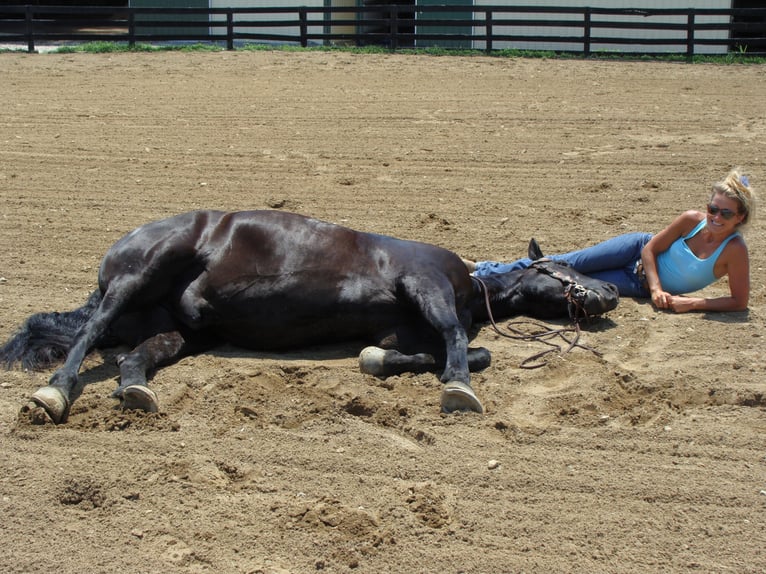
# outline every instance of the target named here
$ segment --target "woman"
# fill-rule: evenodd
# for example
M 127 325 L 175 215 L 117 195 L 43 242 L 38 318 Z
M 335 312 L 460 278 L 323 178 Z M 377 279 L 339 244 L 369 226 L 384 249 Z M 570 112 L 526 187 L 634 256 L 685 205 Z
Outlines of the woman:
M 578 271 L 595 278 L 614 283 L 622 296 L 649 298 L 658 309 L 670 309 L 676 312 L 701 311 L 739 311 L 747 308 L 749 296 L 749 266 L 747 246 L 740 232 L 755 216 L 755 195 L 746 177 L 735 168 L 721 181 L 713 185 L 706 213 L 694 210 L 684 212 L 664 229 L 654 236 L 648 233 L 629 233 L 615 237 L 592 247 L 560 255 L 552 255 L 551 259 L 565 261 Z M 531 263 L 531 259 L 522 259 L 511 263 L 485 261 L 474 263 L 467 261 L 468 268 L 478 277 L 525 268 Z M 700 289 L 727 275 L 730 289 L 729 296 L 713 298 L 681 296 Z

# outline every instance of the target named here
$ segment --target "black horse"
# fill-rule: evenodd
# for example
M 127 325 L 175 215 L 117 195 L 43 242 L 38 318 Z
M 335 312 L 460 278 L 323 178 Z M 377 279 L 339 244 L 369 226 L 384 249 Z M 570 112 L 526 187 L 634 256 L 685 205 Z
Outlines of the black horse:
M 114 394 L 124 408 L 157 411 L 157 396 L 147 385 L 147 376 L 157 368 L 224 343 L 257 350 L 280 350 L 336 341 L 367 340 L 386 350 L 365 349 L 360 358 L 361 369 L 379 376 L 408 371 L 442 370 L 442 410 L 484 410 L 470 385 L 469 371 L 487 367 L 490 359 L 487 349 L 468 349 L 468 330 L 473 322 L 487 320 L 489 307 L 497 318 L 522 313 L 539 317 L 565 316 L 573 304 L 590 316 L 613 310 L 619 301 L 615 286 L 583 276 L 564 266 L 548 262 L 524 271 L 498 275 L 478 284 L 456 253 L 432 245 L 361 232 L 294 214 L 276 211 L 223 212 L 195 211 L 143 225 L 121 238 L 107 251 L 99 270 L 99 287 L 84 306 L 72 312 L 34 314 L 0 350 L 0 358 L 9 368 L 18 362 L 27 368 L 43 368 L 65 358 L 63 366 L 31 398 L 57 423 L 65 421 L 72 403 L 82 391 L 77 378 L 83 360 L 91 350 L 126 344 L 133 350 L 118 356 L 120 383 Z M 530 256 L 540 257 L 533 241 Z

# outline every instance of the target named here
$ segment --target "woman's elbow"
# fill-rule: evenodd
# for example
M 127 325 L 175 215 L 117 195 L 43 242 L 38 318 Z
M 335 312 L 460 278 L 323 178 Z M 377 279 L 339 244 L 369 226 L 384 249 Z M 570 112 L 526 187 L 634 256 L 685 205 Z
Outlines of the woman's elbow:
M 749 303 L 747 299 L 743 301 L 736 301 L 733 309 L 731 310 L 740 312 L 743 311 L 747 311 Z

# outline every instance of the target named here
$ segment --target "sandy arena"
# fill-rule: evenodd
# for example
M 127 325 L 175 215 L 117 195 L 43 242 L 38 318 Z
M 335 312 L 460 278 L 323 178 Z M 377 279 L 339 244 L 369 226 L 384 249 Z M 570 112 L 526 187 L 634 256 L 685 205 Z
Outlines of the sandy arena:
M 19 411 L 52 372 L 0 371 L 0 461 L 1 573 L 181 573 L 438 572 L 760 573 L 766 571 L 766 371 L 763 355 L 766 312 L 766 241 L 758 219 L 746 235 L 751 251 L 751 298 L 749 313 L 678 315 L 655 311 L 648 302 L 624 298 L 617 309 L 589 326 L 582 339 L 604 356 L 577 349 L 534 371 L 518 365 L 541 346 L 501 338 L 485 325 L 475 339 L 493 352 L 493 366 L 472 378 L 487 414 L 440 415 L 438 378 L 430 374 L 376 379 L 358 372 L 356 343 L 278 355 L 225 347 L 161 370 L 151 382 L 162 403 L 158 415 L 115 411 L 116 351 L 90 355 L 81 377 L 88 384 L 65 425 L 33 425 Z M 5 340 L 32 312 L 73 309 L 94 289 L 101 255 L 121 235 L 146 221 L 197 208 L 291 210 L 368 231 L 439 244 L 470 258 L 512 259 L 523 255 L 532 236 L 550 253 L 586 245 L 625 231 L 658 231 L 684 209 L 704 207 L 712 183 L 739 164 L 765 197 L 766 75 L 762 66 L 272 52 L 93 54 L 0 54 L 0 339 Z M 712 295 L 729 291 L 724 281 L 705 290 Z

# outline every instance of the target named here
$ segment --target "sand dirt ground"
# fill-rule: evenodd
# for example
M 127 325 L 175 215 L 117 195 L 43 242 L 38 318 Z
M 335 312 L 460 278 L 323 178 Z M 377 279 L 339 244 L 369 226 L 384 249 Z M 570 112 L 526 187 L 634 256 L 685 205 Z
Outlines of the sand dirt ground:
M 766 240 L 758 223 L 750 231 L 752 293 L 749 313 L 677 315 L 656 311 L 645 301 L 627 299 L 583 335 L 604 357 L 576 350 L 537 370 L 521 370 L 518 363 L 540 347 L 502 338 L 485 326 L 476 339 L 493 351 L 493 365 L 473 378 L 487 414 L 441 416 L 438 406 L 440 384 L 434 375 L 406 375 L 381 381 L 358 372 L 354 344 L 277 355 L 223 348 L 163 369 L 152 382 L 162 401 L 160 414 L 121 413 L 109 396 L 116 383 L 114 352 L 90 356 L 83 371 L 86 388 L 65 425 L 32 425 L 18 412 L 50 373 L 0 372 L 0 571 L 78 573 L 547 572 L 765 572 L 766 566 L 766 416 L 764 347 Z M 683 209 L 704 207 L 711 184 L 738 163 L 751 172 L 755 188 L 765 188 L 766 78 L 763 67 L 327 53 L 222 53 L 100 55 L 0 54 L 0 335 L 5 340 L 31 312 L 74 309 L 94 290 L 100 257 L 118 237 L 146 221 L 197 208 L 292 210 L 364 230 L 436 243 L 471 258 L 517 258 L 533 235 L 548 253 L 574 248 L 629 230 L 658 231 Z M 728 291 L 723 281 L 707 289 L 711 295 Z

